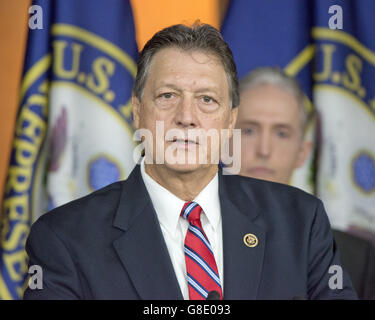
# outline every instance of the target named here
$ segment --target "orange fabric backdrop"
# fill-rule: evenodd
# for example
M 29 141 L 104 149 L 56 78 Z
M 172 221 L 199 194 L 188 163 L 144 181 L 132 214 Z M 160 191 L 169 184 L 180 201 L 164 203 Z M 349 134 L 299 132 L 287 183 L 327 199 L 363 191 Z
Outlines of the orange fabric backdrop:
M 29 0 L 18 0 L 16 1 L 0 1 L 0 95 L 1 99 L 0 110 L 0 205 L 1 202 L 8 163 L 15 119 L 17 111 L 17 105 L 18 89 L 22 70 L 27 31 L 28 11 L 31 1 Z M 152 0 L 131 0 L 134 16 L 137 35 L 137 41 L 140 48 L 142 48 L 146 41 L 157 31 L 164 27 L 178 23 L 186 23 L 190 24 L 198 19 L 202 22 L 211 24 L 218 27 L 220 22 L 220 18 L 228 0 L 160 0 L 156 1 Z
M 200 19 L 201 22 L 210 24 L 216 27 L 219 27 L 219 12 L 220 8 L 219 4 L 223 1 L 213 0 L 160 0 L 156 1 L 152 0 L 131 0 L 136 27 L 137 35 L 137 40 L 139 48 L 142 48 L 148 39 L 157 31 L 163 28 L 177 23 L 192 24 L 195 20 Z
M 11 142 L 13 137 L 13 131 L 15 119 L 17 111 L 18 91 L 22 70 L 26 37 L 27 32 L 28 10 L 30 4 L 30 0 L 19 0 L 15 1 L 0 1 L 0 96 L 0 194 L 0 204 L 1 204 L 6 172 L 8 166 Z

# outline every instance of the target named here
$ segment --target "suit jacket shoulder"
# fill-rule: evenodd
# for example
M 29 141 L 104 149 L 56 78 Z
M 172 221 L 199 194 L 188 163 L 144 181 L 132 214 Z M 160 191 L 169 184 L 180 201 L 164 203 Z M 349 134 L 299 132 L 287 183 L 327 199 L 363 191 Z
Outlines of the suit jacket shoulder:
M 241 176 L 237 176 L 223 175 L 223 180 L 225 180 L 225 184 L 229 186 L 226 191 L 228 192 L 228 197 L 241 206 L 253 206 L 255 210 L 259 211 L 264 218 L 270 221 L 276 220 L 278 224 L 282 215 L 289 222 L 296 219 L 300 223 L 311 223 L 317 212 L 318 207 L 323 206 L 321 200 L 310 194 L 298 188 L 283 184 Z M 277 211 L 277 216 L 274 215 Z
M 332 284 L 331 272 L 335 272 L 336 266 L 341 267 L 338 252 L 334 245 L 333 236 L 328 217 L 321 200 L 299 189 L 287 185 L 238 176 L 222 175 L 220 189 L 222 199 L 226 199 L 225 193 L 238 210 L 249 221 L 246 228 L 242 228 L 244 234 L 248 232 L 261 235 L 257 249 L 259 251 L 264 250 L 264 256 L 259 255 L 256 259 L 263 258 L 263 271 L 265 276 L 259 286 L 258 297 L 278 299 L 280 292 L 289 297 L 300 296 L 310 299 L 355 299 L 356 295 L 352 288 L 350 278 L 343 269 L 342 288 L 336 290 Z M 231 217 L 232 213 L 226 213 L 224 208 L 223 214 L 223 226 Z M 283 276 L 283 284 L 279 281 L 281 272 Z M 260 249 L 260 242 L 264 244 Z M 239 214 L 236 219 L 241 219 Z M 277 288 L 278 283 L 281 287 Z
M 370 242 L 345 232 L 337 230 L 334 230 L 334 237 L 338 247 L 340 250 L 340 255 L 343 265 L 347 270 L 350 275 L 356 290 L 360 299 L 375 299 L 375 249 Z

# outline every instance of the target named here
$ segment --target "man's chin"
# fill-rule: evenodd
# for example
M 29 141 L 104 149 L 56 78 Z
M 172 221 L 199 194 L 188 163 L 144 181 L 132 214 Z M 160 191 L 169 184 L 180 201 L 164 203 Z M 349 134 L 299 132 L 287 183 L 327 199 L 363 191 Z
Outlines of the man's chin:
M 244 170 L 246 171 L 239 173 L 242 175 L 257 179 L 271 181 L 275 181 L 276 178 L 275 178 L 274 174 L 273 174 L 269 172 L 257 172 L 249 170 Z
M 267 175 L 253 175 L 252 177 L 257 179 L 269 181 L 273 182 L 275 181 L 274 177 Z
M 163 165 L 170 170 L 180 174 L 187 174 L 203 170 L 207 170 L 213 166 L 215 165 L 213 164 L 209 164 L 189 163 L 169 163 L 167 162 Z

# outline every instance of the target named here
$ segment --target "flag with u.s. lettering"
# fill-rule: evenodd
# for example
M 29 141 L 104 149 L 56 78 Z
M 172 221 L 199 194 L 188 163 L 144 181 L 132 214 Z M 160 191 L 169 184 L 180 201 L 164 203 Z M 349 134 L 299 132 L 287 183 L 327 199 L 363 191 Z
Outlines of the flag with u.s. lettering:
M 375 241 L 375 73 L 375 1 L 371 0 L 354 1 L 350 0 L 282 0 L 255 1 L 251 0 L 231 1 L 222 29 L 223 35 L 233 52 L 240 78 L 256 67 L 265 66 L 278 66 L 284 69 L 286 73 L 297 78 L 300 82 L 306 94 L 318 112 L 320 121 L 319 129 L 316 184 L 310 187 L 324 202 L 333 227 L 350 231 L 364 237 L 368 237 Z M 295 176 L 293 182 L 298 185 L 297 181 Z
M 3 203 L 3 217 L 0 252 L 0 299 L 16 299 L 21 297 L 28 281 L 29 272 L 25 250 L 25 243 L 31 223 L 42 214 L 50 209 L 87 194 L 119 179 L 125 179 L 134 167 L 133 152 L 134 147 L 131 108 L 131 91 L 136 72 L 136 59 L 138 52 L 135 37 L 133 17 L 129 1 L 121 0 L 54 0 L 35 1 L 30 9 L 29 29 L 22 81 L 20 88 L 19 106 Z

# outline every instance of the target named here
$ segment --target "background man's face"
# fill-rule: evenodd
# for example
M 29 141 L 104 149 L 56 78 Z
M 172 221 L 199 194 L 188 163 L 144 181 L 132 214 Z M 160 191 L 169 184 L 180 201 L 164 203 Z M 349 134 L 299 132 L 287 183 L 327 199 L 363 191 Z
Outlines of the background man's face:
M 173 129 L 184 133 L 187 138 L 188 129 L 192 133 L 196 132 L 200 137 L 199 130 L 217 129 L 219 134 L 221 129 L 233 128 L 237 110 L 231 111 L 230 106 L 229 91 L 227 77 L 221 62 L 214 56 L 200 51 L 193 51 L 185 52 L 176 48 L 167 48 L 161 50 L 154 55 L 145 85 L 141 102 L 133 96 L 134 123 L 136 128 L 144 128 L 150 130 L 153 135 L 153 159 L 156 159 L 156 153 L 165 155 L 165 167 L 182 172 L 189 172 L 201 168 L 209 166 L 211 150 L 219 152 L 220 146 L 209 142 L 206 146 L 200 143 L 198 138 L 193 141 L 177 140 L 167 136 L 157 137 L 156 132 L 156 121 L 162 121 L 164 125 L 164 132 Z M 191 155 L 195 155 L 193 163 L 177 164 L 169 163 L 168 149 L 174 150 L 173 155 L 178 159 L 182 157 L 191 159 Z M 206 151 L 208 164 L 198 164 L 198 156 L 201 151 Z
M 277 86 L 264 84 L 241 92 L 239 112 L 236 127 L 241 129 L 242 138 L 241 141 L 242 145 L 241 168 L 240 174 L 243 175 L 288 184 L 294 169 L 302 165 L 309 152 L 310 146 L 306 143 L 302 141 L 302 132 L 300 110 L 296 100 L 292 95 Z

